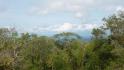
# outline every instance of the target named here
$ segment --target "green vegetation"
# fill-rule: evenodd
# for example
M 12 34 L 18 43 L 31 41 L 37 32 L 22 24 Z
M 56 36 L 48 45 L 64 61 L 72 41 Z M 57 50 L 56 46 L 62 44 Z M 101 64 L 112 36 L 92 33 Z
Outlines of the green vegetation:
M 119 12 L 118 14 L 110 16 L 111 17 L 105 18 L 104 19 L 104 25 L 98 28 L 93 29 L 92 32 L 92 38 L 90 41 L 86 42 L 82 40 L 80 36 L 74 33 L 69 33 L 71 32 L 57 34 L 52 37 L 42 36 L 38 36 L 35 34 L 24 33 L 20 35 L 13 29 L 1 28 L 0 31 L 0 70 L 124 70 L 124 12 Z

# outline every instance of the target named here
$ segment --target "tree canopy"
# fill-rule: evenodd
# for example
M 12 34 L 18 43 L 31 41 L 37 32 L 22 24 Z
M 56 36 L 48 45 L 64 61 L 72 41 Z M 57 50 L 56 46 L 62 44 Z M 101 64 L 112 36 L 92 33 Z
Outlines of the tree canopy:
M 104 18 L 104 25 L 98 28 L 94 28 L 92 31 L 92 38 L 90 41 L 86 42 L 77 34 L 69 32 L 65 32 L 57 34 L 51 37 L 45 36 L 40 36 L 36 34 L 25 33 L 19 34 L 14 28 L 12 29 L 4 28 L 0 28 L 0 70 L 124 70 L 124 12 L 120 12 L 118 13 L 106 18 Z

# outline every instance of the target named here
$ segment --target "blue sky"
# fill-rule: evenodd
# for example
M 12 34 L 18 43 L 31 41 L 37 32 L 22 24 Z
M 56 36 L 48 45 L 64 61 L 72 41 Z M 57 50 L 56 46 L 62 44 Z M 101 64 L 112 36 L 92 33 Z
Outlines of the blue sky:
M 0 0 L 0 27 L 5 27 L 10 28 L 15 27 L 17 31 L 21 32 L 19 33 L 26 32 L 41 34 L 46 35 L 51 35 L 55 33 L 66 32 L 75 32 L 82 35 L 83 36 L 89 36 L 92 29 L 96 27 L 98 27 L 104 23 L 100 20 L 103 20 L 101 19 L 108 16 L 118 11 L 119 10 L 124 10 L 124 0 Z

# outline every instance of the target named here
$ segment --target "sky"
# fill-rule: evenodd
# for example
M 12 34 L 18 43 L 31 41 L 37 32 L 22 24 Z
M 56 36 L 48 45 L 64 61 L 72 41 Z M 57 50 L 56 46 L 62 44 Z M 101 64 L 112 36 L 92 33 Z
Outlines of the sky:
M 83 36 L 88 36 L 92 35 L 90 33 L 94 27 L 95 28 L 96 28 L 102 25 L 102 19 L 105 17 L 107 17 L 120 10 L 124 10 L 124 0 L 0 0 L 0 27 L 11 28 L 15 27 L 17 31 L 21 33 L 26 32 L 39 34 L 44 35 L 52 35 L 57 33 L 66 32 L 74 32 L 79 34 Z

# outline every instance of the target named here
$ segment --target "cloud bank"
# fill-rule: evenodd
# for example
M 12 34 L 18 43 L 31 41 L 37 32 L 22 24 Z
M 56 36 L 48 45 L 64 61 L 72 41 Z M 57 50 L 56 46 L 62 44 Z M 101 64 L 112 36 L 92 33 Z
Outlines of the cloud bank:
M 118 8 L 119 10 L 121 9 L 117 7 L 124 7 L 123 3 L 124 5 L 124 3 L 121 2 L 124 0 L 47 0 L 44 4 L 40 5 L 35 5 L 31 7 L 29 11 L 31 15 L 32 14 L 41 15 L 46 15 L 50 13 L 61 12 L 66 12 L 73 13 L 73 16 L 77 18 L 82 18 L 84 16 L 88 15 L 89 12 L 87 12 L 91 10 L 89 9 L 95 9 L 96 7 L 96 11 L 97 10 L 101 9 L 99 10 L 110 11 L 116 11 Z
M 49 31 L 54 32 L 60 33 L 63 32 L 70 32 L 83 31 L 90 31 L 94 28 L 96 28 L 100 26 L 97 24 L 75 24 L 67 22 L 64 22 L 66 23 L 55 25 L 45 27 L 41 26 L 36 26 L 31 30 L 29 31 L 33 32 L 37 31 L 38 32 L 51 32 Z

